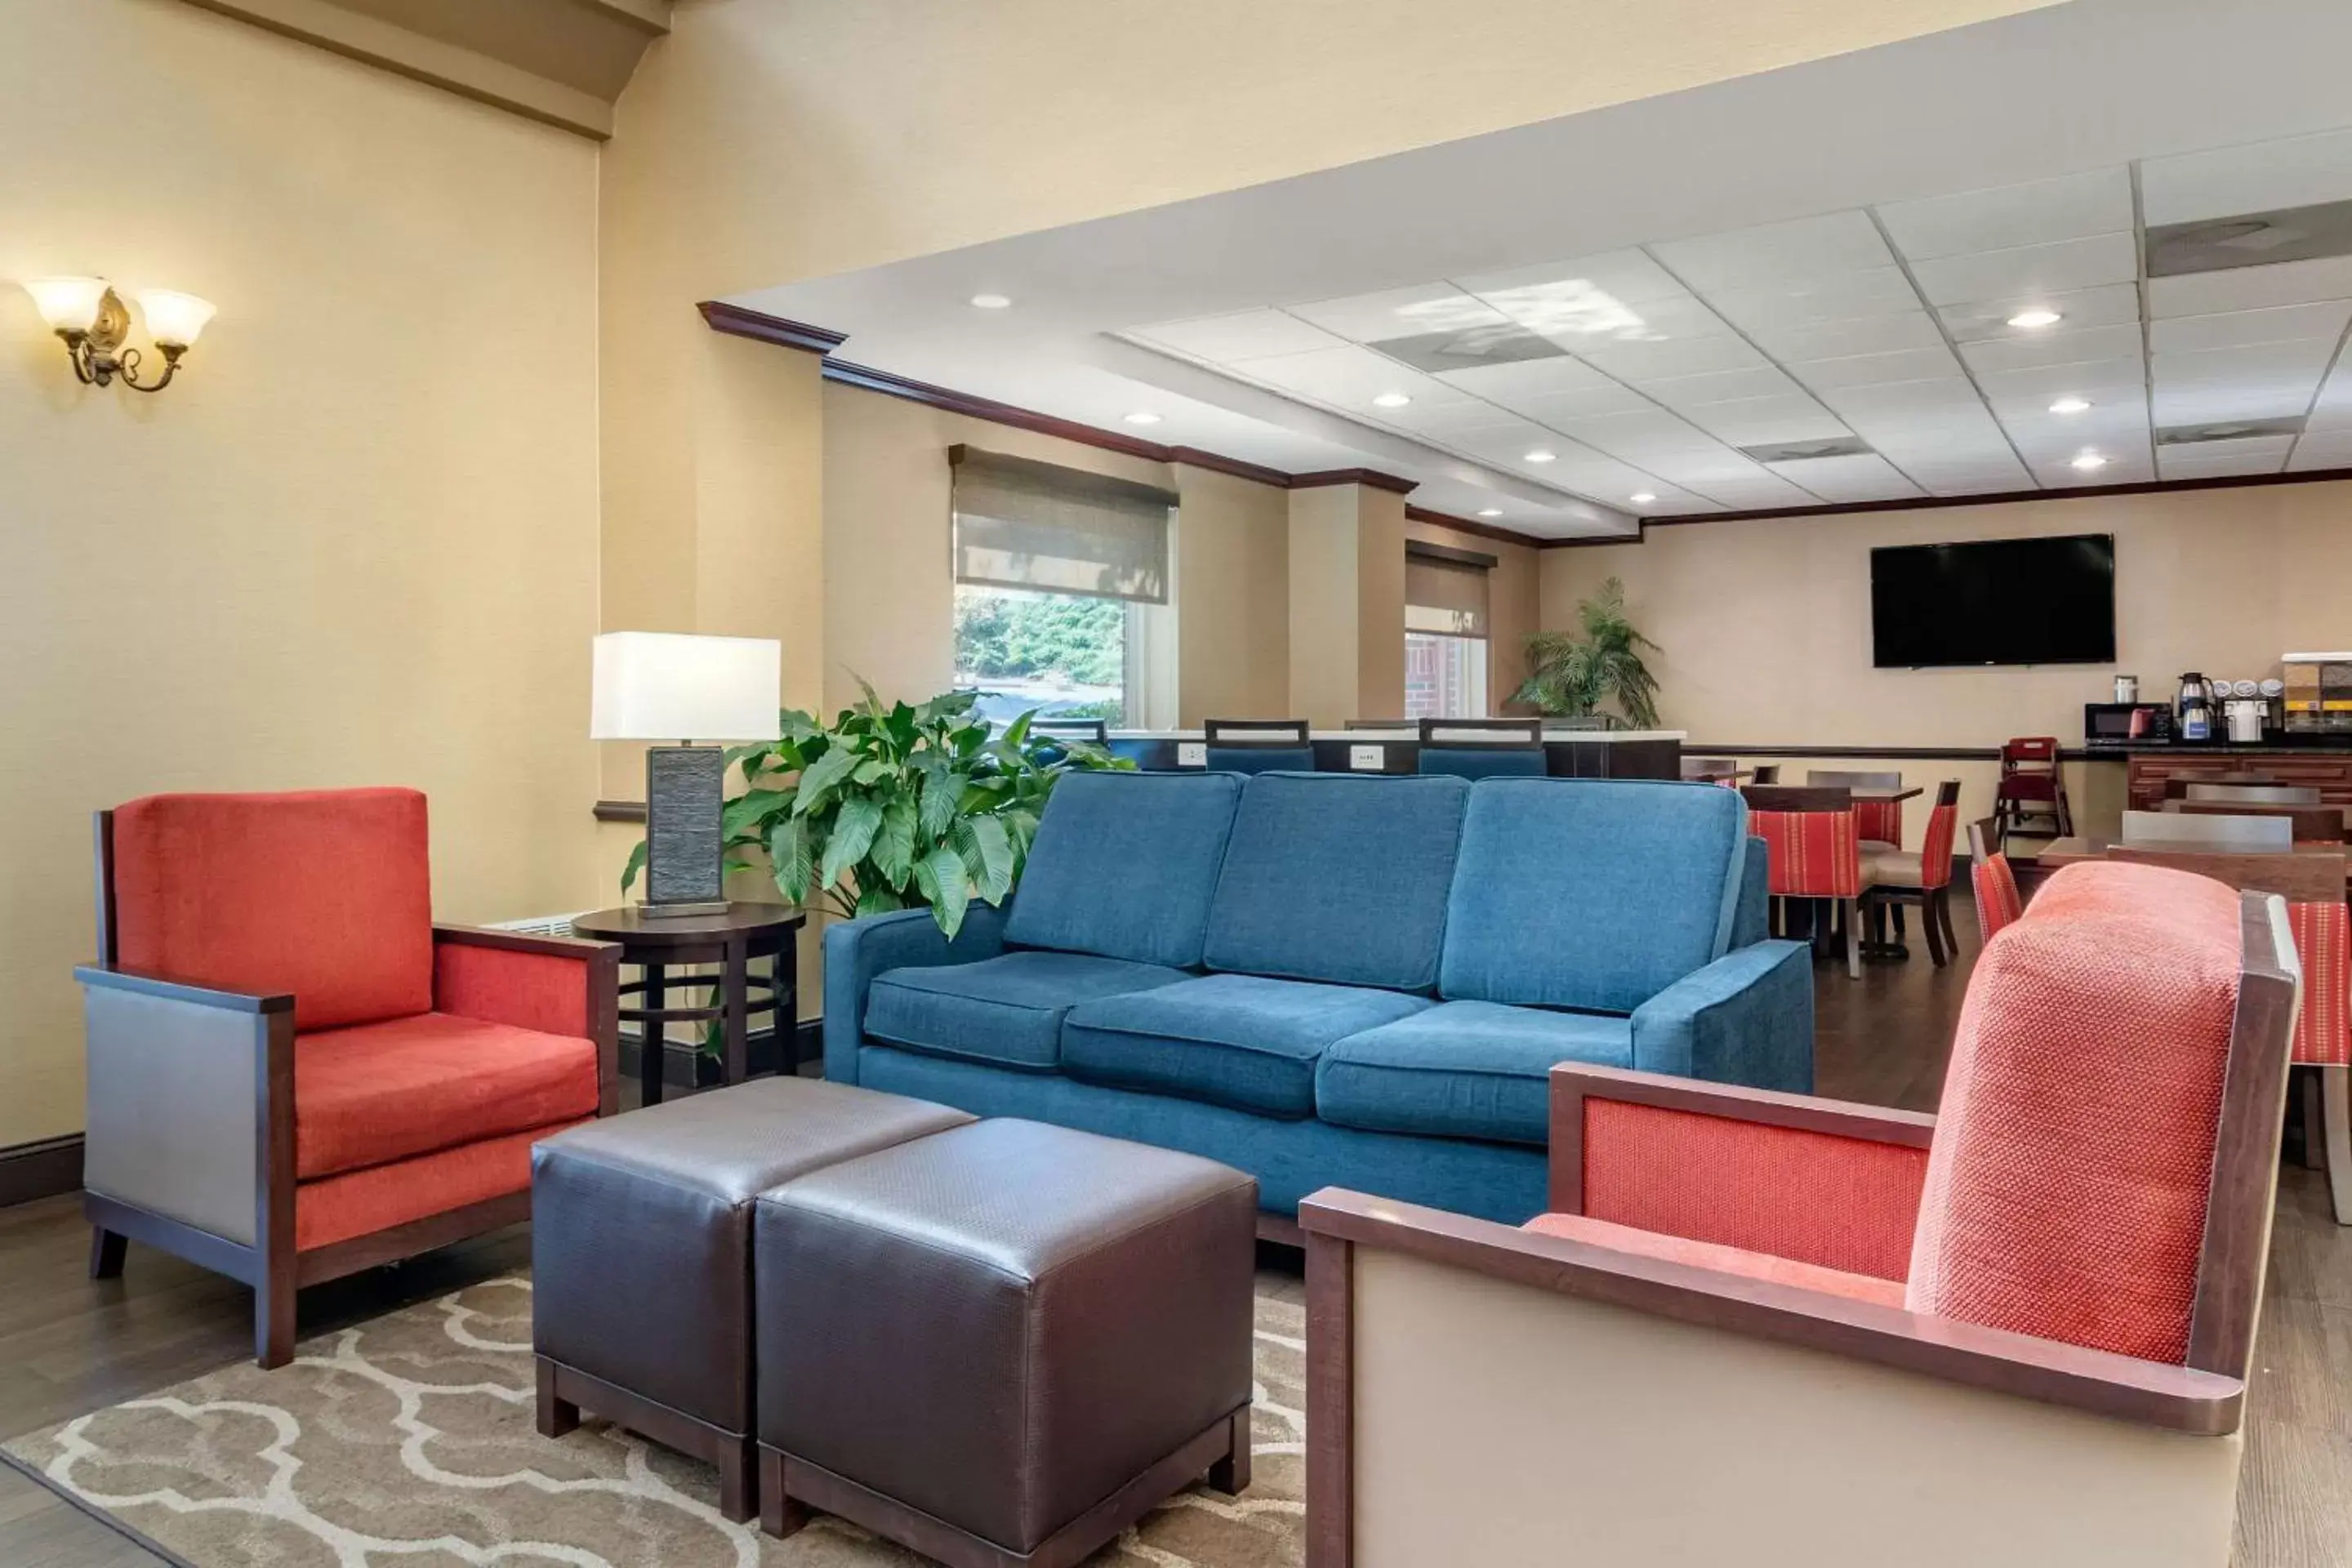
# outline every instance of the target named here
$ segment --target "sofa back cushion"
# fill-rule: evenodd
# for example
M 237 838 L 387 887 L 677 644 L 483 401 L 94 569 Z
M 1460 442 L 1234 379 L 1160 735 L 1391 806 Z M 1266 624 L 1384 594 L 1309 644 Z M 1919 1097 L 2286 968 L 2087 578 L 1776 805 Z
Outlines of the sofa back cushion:
M 1748 847 L 1746 805 L 1736 791 L 1680 783 L 1618 780 L 1490 779 L 1472 787 L 1449 901 L 1439 988 L 1446 998 L 1626 1013 L 1727 951 Z
M 2164 868 L 2099 861 L 2065 868 L 2048 880 L 2021 919 L 1987 944 L 1969 981 L 1931 1148 L 1906 1288 L 1909 1310 L 2177 1364 L 2186 1356 L 2242 962 L 2239 896 L 2218 881 Z
M 1068 773 L 1057 783 L 1040 822 L 1005 928 L 1006 941 L 1019 946 L 1053 949 L 1181 968 L 1199 966 L 1209 910 L 1244 781 L 1234 775 L 1108 773 Z
M 1435 984 L 1448 895 L 1469 783 L 1457 778 L 1264 773 L 1252 777 L 1244 789 L 1210 915 L 1203 961 L 1210 968 L 1294 979 L 1424 991 Z
M 425 796 L 415 790 L 388 788 L 276 794 L 168 795 L 132 801 L 113 812 L 115 963 L 188 983 L 248 992 L 293 994 L 299 1031 L 369 1023 L 431 1010 L 434 966 Z

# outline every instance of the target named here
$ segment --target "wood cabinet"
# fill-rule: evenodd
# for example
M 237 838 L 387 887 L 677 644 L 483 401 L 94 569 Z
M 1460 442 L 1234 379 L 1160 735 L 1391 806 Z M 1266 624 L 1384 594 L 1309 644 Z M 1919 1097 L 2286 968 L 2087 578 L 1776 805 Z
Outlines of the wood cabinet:
M 2352 806 L 2352 751 L 2246 752 L 2181 754 L 2135 754 L 2128 757 L 2127 804 L 2132 810 L 2161 810 L 2168 781 L 2211 782 L 2231 774 L 2257 774 L 2284 784 L 2318 787 L 2323 803 Z

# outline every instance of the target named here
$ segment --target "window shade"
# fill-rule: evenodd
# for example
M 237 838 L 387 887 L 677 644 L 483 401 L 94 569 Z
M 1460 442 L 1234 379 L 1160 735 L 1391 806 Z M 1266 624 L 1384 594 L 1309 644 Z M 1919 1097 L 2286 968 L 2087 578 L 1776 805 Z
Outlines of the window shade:
M 1406 563 L 1406 627 L 1409 631 L 1481 637 L 1487 636 L 1488 612 L 1488 584 L 1486 568 L 1417 553 L 1409 553 Z
M 1179 498 L 1171 490 L 959 445 L 950 448 L 955 576 L 958 583 L 1159 604 L 1168 603 L 1169 518 Z

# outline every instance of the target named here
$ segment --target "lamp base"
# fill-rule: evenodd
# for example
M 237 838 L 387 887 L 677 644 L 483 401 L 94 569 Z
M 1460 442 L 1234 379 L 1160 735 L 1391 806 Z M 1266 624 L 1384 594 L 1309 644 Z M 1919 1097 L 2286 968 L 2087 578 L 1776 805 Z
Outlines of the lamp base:
M 726 753 L 718 746 L 653 747 L 646 752 L 646 856 L 642 911 L 651 917 L 700 915 L 724 911 L 728 904 L 723 886 L 723 791 Z

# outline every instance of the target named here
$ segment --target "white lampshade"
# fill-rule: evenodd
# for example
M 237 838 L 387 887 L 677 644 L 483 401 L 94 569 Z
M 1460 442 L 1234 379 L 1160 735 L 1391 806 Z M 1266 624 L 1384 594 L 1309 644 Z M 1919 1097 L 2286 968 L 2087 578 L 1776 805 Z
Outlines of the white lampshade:
M 593 640 L 592 738 L 600 740 L 714 741 L 774 740 L 780 737 L 781 644 L 778 640 L 645 632 L 599 634 Z
M 37 310 L 53 331 L 86 332 L 95 324 L 109 283 L 102 278 L 55 277 L 26 280 L 24 286 L 36 302 Z
M 163 289 L 141 290 L 136 296 L 150 334 L 158 344 L 184 348 L 193 345 L 215 313 L 215 307 L 206 300 L 186 293 Z

